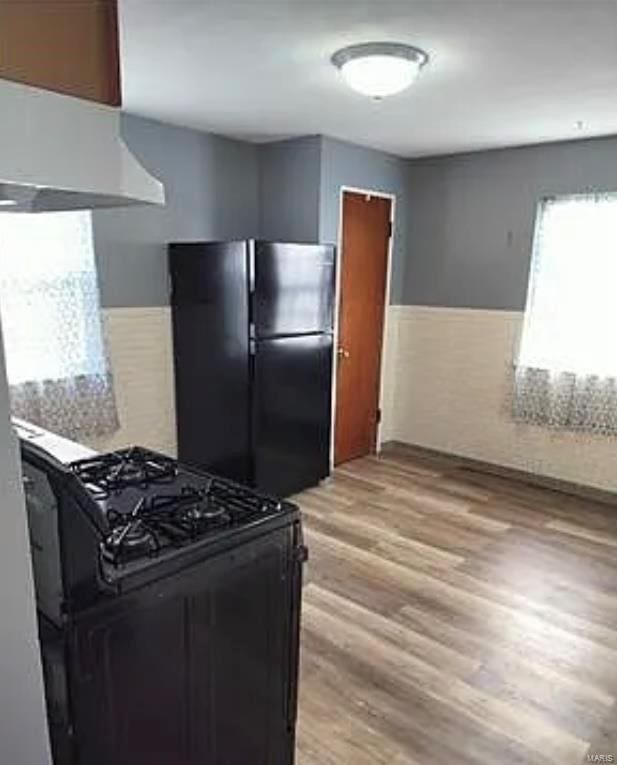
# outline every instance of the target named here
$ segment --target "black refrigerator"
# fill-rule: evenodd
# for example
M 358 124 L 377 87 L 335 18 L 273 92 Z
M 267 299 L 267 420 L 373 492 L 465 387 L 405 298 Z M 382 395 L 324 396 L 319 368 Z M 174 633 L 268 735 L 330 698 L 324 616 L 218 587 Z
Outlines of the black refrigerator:
M 282 498 L 317 483 L 328 475 L 330 449 L 335 253 L 333 246 L 250 241 L 173 243 L 169 245 L 178 447 L 179 459 Z

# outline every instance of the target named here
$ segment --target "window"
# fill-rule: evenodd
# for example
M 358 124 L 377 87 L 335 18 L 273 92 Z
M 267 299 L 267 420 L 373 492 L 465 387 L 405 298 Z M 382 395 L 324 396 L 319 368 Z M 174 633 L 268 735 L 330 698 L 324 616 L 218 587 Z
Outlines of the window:
M 567 196 L 543 200 L 538 209 L 527 303 L 515 377 L 514 414 L 517 419 L 567 429 L 617 434 L 617 344 L 614 337 L 617 324 L 617 301 L 614 294 L 617 281 L 617 194 Z
M 0 213 L 0 309 L 8 375 L 14 413 L 52 430 L 73 437 L 99 435 L 117 427 L 112 384 L 104 345 L 93 243 L 91 214 L 87 212 L 34 213 Z

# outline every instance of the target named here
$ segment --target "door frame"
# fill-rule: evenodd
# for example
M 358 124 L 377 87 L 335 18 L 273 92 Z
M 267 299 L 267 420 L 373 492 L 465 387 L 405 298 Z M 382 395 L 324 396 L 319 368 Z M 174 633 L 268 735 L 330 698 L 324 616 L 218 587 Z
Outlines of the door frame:
M 335 429 L 336 425 L 336 403 L 338 360 L 338 342 L 342 265 L 343 259 L 342 240 L 343 232 L 344 194 L 347 192 L 388 199 L 391 203 L 390 220 L 392 231 L 387 247 L 383 326 L 380 360 L 380 372 L 378 401 L 382 416 L 377 428 L 375 448 L 378 454 L 381 449 L 383 438 L 384 386 L 385 378 L 385 366 L 383 362 L 386 357 L 387 339 L 389 335 L 389 313 L 392 273 L 392 259 L 395 231 L 396 201 L 396 194 L 369 189 L 345 185 L 340 185 L 339 190 L 339 203 L 337 242 L 337 263 L 335 279 L 335 294 L 333 340 L 331 409 L 330 470 L 334 469 Z

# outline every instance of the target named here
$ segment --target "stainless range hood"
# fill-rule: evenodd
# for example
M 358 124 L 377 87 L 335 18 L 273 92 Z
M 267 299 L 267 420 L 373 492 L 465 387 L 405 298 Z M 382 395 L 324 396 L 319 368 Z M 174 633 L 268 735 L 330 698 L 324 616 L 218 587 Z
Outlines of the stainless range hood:
M 163 185 L 146 171 L 125 145 L 120 135 L 120 111 L 115 108 L 0 79 L 0 211 L 12 212 L 21 211 L 33 212 L 104 208 L 142 204 L 164 205 L 165 200 Z

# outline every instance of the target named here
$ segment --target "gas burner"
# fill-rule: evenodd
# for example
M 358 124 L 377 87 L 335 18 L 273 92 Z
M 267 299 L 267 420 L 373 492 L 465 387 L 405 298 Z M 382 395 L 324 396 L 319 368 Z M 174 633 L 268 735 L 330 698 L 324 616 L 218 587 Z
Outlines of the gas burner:
M 199 507 L 208 503 L 208 487 L 199 489 L 193 486 L 183 486 L 180 490 L 174 493 L 161 493 L 150 495 L 141 508 L 140 512 L 159 517 L 163 515 L 171 516 L 192 506 Z
M 140 447 L 133 447 L 75 462 L 71 466 L 72 470 L 86 486 L 95 498 L 100 500 L 119 493 L 125 488 L 130 486 L 146 488 L 153 484 L 172 483 L 176 478 L 178 471 L 176 462 L 169 458 Z
M 219 526 L 230 521 L 230 517 L 225 507 L 216 501 L 216 497 L 210 494 L 212 481 L 206 487 L 199 489 L 192 486 L 183 486 L 178 494 L 159 494 L 150 496 L 140 512 L 151 522 L 165 522 L 166 528 L 171 524 L 187 532 L 192 539 L 196 534 L 204 532 L 215 525 Z
M 191 505 L 181 508 L 175 517 L 180 523 L 184 522 L 190 524 L 195 530 L 229 521 L 229 516 L 225 511 L 225 507 L 215 507 L 206 500 L 197 505 Z
M 202 503 L 190 506 L 181 510 L 178 516 L 183 520 L 187 520 L 191 522 L 210 521 L 219 520 L 226 515 L 224 508 L 212 506 L 206 499 Z
M 102 544 L 102 554 L 109 562 L 118 563 L 150 555 L 156 552 L 159 547 L 158 541 L 152 531 L 139 520 L 134 520 L 122 525 L 115 526 Z

